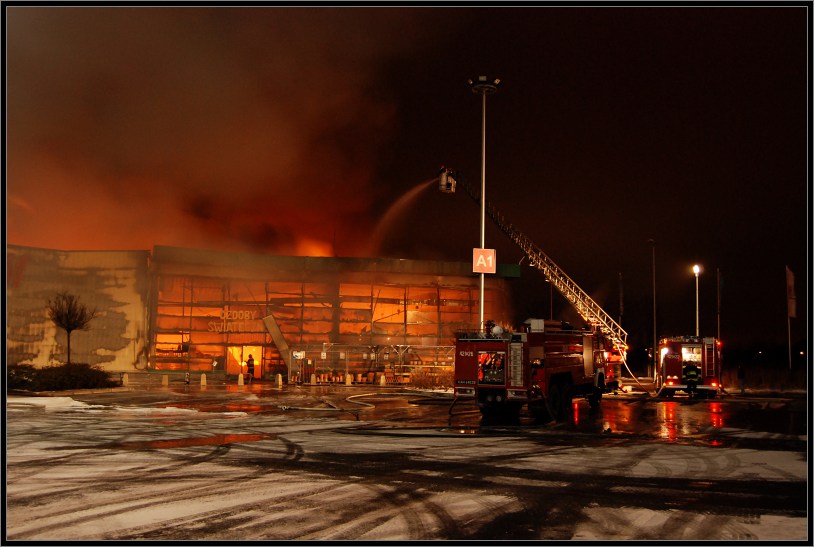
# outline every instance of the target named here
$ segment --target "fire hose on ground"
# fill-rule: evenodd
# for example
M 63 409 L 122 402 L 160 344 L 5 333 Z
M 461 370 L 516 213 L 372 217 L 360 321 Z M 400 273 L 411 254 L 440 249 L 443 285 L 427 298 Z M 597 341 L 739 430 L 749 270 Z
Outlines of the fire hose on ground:
M 433 395 L 416 392 L 403 392 L 385 393 L 369 392 L 371 393 L 358 394 L 347 397 L 345 400 L 351 403 L 368 407 L 375 408 L 375 404 L 354 400 L 365 397 L 374 396 L 380 397 L 383 396 L 394 396 L 415 395 L 427 397 L 433 397 Z M 285 411 L 289 410 L 310 411 L 321 411 L 348 412 L 358 416 L 358 413 L 352 410 L 341 408 L 324 399 L 318 399 L 323 403 L 329 406 L 329 408 L 313 407 L 297 407 L 284 405 L 280 405 L 279 408 Z

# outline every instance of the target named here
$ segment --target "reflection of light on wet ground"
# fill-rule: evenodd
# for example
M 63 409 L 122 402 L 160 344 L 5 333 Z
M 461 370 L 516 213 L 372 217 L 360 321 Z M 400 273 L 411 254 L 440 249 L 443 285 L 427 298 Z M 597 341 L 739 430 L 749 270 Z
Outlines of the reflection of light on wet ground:
M 658 412 L 661 423 L 659 427 L 659 436 L 670 441 L 675 441 L 678 437 L 678 428 L 676 418 L 677 403 L 673 402 L 665 402 Z
M 223 393 L 230 394 L 227 398 L 215 396 L 211 397 L 203 397 L 199 396 L 188 400 L 161 403 L 164 408 L 181 409 L 202 412 L 231 413 L 268 413 L 274 411 L 279 412 L 279 408 L 271 398 L 262 396 L 259 386 L 255 388 L 253 393 L 247 393 L 245 397 L 234 396 L 233 390 L 227 388 L 235 387 L 242 388 L 246 386 L 226 386 L 227 390 Z
M 674 401 L 668 401 L 660 404 L 657 411 L 657 417 L 659 421 L 659 436 L 670 441 L 676 441 L 679 437 L 690 437 L 703 432 L 709 427 L 720 428 L 724 426 L 724 414 L 721 403 L 715 402 L 704 404 L 694 404 L 690 406 Z M 711 442 L 712 446 L 719 446 L 715 442 Z
M 217 389 L 211 388 L 204 394 L 192 388 L 176 394 L 185 400 L 167 400 L 166 390 L 155 394 L 161 398 L 151 404 L 164 407 L 149 409 L 151 418 L 181 423 L 204 419 L 200 414 L 183 410 L 196 410 L 202 413 L 223 413 L 225 417 L 245 417 L 257 414 L 282 415 L 290 419 L 308 419 L 316 414 L 342 421 L 359 421 L 380 422 L 397 428 L 450 426 L 449 432 L 456 435 L 476 435 L 485 433 L 481 426 L 498 425 L 484 420 L 474 403 L 452 405 L 453 399 L 434 395 L 420 397 L 412 391 L 396 390 L 372 391 L 370 387 L 360 388 L 310 387 L 290 386 L 284 390 L 270 389 L 268 385 L 256 384 L 252 386 L 228 386 Z M 523 410 L 517 424 L 535 430 L 558 428 L 590 434 L 628 434 L 653 438 L 672 443 L 684 442 L 701 443 L 710 446 L 730 446 L 732 441 L 725 429 L 734 428 L 799 435 L 806 433 L 805 400 L 694 400 L 680 396 L 668 400 L 651 397 L 621 397 L 605 396 L 598 409 L 592 409 L 585 399 L 575 398 L 568 419 L 564 423 L 540 422 L 527 410 Z
M 239 401 L 234 402 L 200 403 L 196 402 L 186 403 L 173 403 L 165 406 L 169 408 L 193 409 L 202 412 L 233 412 L 256 413 L 264 412 L 269 410 L 268 406 L 257 404 L 253 404 Z
M 640 430 L 642 420 L 641 411 L 641 407 L 636 405 L 618 401 L 604 401 L 601 408 L 602 426 L 602 432 L 615 432 L 638 433 Z
M 712 427 L 720 428 L 724 426 L 723 413 L 721 403 L 715 402 L 709 403 L 709 408 L 711 423 Z

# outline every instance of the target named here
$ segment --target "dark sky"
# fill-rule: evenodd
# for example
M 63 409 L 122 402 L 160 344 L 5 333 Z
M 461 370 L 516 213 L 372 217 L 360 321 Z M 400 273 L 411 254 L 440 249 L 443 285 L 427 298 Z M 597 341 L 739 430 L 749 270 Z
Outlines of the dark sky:
M 791 320 L 793 343 L 804 339 L 807 328 L 810 243 L 810 11 L 805 7 L 748 4 L 744 7 L 664 6 L 275 8 L 61 7 L 6 6 L 6 146 L 7 242 L 56 249 L 147 249 L 160 245 L 304 255 L 375 256 L 469 261 L 479 241 L 479 208 L 466 194 L 443 195 L 426 183 L 446 164 L 471 183 L 480 186 L 481 100 L 466 83 L 481 74 L 502 79 L 501 90 L 487 99 L 487 198 L 615 317 L 619 312 L 619 274 L 624 292 L 624 322 L 633 344 L 646 342 L 652 331 L 652 245 L 655 240 L 659 335 L 695 332 L 695 262 L 705 268 L 699 279 L 701 334 L 716 335 L 716 268 L 722 276 L 721 335 L 730 344 L 787 343 L 785 265 L 796 274 L 797 318 Z M 548 286 L 523 260 L 522 278 L 515 282 L 519 317 L 549 315 Z M 502 263 L 520 262 L 522 252 L 488 223 L 486 239 Z M 554 317 L 576 318 L 563 299 L 555 296 Z

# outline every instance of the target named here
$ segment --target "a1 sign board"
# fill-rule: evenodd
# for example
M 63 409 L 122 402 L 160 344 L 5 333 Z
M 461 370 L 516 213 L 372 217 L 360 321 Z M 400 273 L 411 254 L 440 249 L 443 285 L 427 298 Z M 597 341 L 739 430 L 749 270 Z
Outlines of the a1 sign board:
M 496 273 L 496 256 L 495 249 L 473 248 L 473 273 L 487 273 L 492 274 Z

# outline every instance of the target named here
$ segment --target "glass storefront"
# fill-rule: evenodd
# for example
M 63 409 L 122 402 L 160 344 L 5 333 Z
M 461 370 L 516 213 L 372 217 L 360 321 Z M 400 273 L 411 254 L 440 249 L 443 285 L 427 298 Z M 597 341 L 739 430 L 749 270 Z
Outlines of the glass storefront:
M 294 257 L 157 246 L 151 251 L 60 251 L 7 245 L 8 362 L 47 366 L 66 361 L 66 335 L 45 316 L 45 303 L 58 291 L 68 290 L 100 313 L 88 330 L 72 336 L 72 361 L 99 365 L 114 372 L 193 371 L 235 375 L 245 371 L 249 354 L 254 359 L 254 376 L 259 379 L 278 374 L 308 380 L 312 374 L 338 381 L 352 374 L 355 381 L 375 374 L 397 379 L 418 367 L 450 367 L 456 330 L 471 329 L 478 319 L 479 280 L 468 263 L 370 258 Z M 508 280 L 501 275 L 489 276 L 485 297 L 486 316 L 500 323 L 510 323 Z
M 157 370 L 213 371 L 233 375 L 245 373 L 248 356 L 253 355 L 256 379 L 278 374 L 290 379 L 292 374 L 323 373 L 365 374 L 386 365 L 405 365 L 426 360 L 449 359 L 448 349 L 439 349 L 434 357 L 428 349 L 453 346 L 455 330 L 471 327 L 478 315 L 478 278 L 472 275 L 468 264 L 372 259 L 282 257 L 193 251 L 156 246 L 152 265 L 154 294 L 151 367 Z M 494 277 L 487 288 L 485 306 L 491 317 L 504 321 L 509 314 L 504 304 L 509 301 L 505 279 Z M 271 315 L 287 345 L 280 352 L 264 319 Z M 297 359 L 293 356 L 308 353 L 308 357 Z

